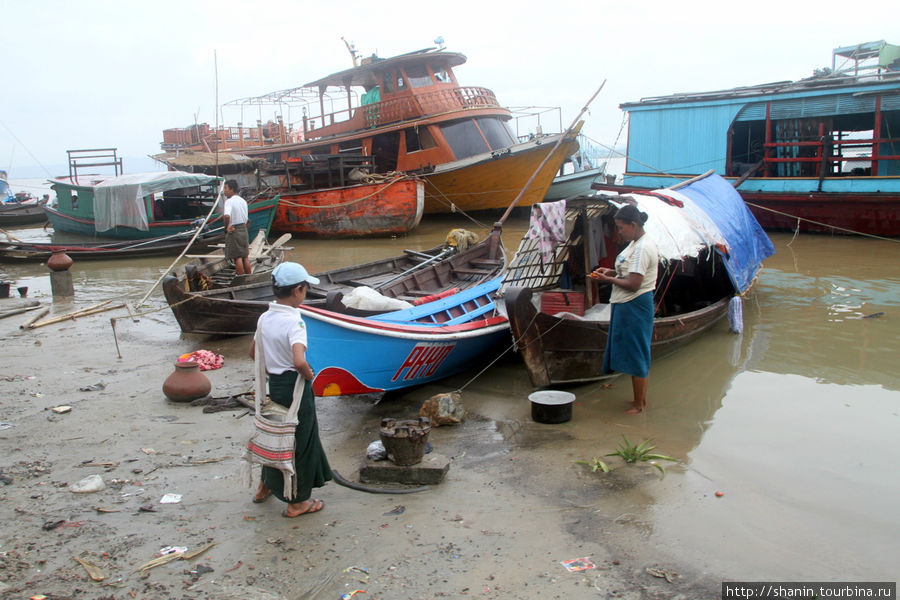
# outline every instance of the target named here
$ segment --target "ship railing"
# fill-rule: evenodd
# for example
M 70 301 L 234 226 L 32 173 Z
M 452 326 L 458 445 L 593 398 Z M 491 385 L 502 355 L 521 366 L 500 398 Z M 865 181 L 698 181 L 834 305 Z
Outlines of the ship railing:
M 821 165 L 826 164 L 831 166 L 848 162 L 871 162 L 872 168 L 872 175 L 878 175 L 878 162 L 884 160 L 900 160 L 900 154 L 882 154 L 879 149 L 883 145 L 892 145 L 900 143 L 900 138 L 873 138 L 871 139 L 844 139 L 783 142 L 771 142 L 762 144 L 767 154 L 764 159 L 766 165 L 816 163 L 816 176 L 821 175 Z M 769 154 L 780 150 L 788 152 L 797 151 L 804 148 L 815 150 L 815 155 L 797 156 L 770 156 Z
M 376 127 L 383 125 L 450 111 L 489 108 L 501 108 L 491 90 L 480 87 L 449 87 L 423 93 L 414 93 L 378 102 L 336 111 L 317 118 L 311 118 L 303 124 L 305 137 L 323 137 Z M 314 128 L 318 123 L 319 129 Z

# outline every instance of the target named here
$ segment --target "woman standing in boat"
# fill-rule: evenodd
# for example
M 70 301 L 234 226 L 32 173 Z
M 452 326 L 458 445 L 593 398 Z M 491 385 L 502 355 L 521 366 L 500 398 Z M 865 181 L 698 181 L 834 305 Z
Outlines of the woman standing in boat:
M 632 414 L 641 413 L 646 406 L 649 379 L 650 351 L 654 318 L 654 291 L 657 278 L 658 250 L 652 239 L 645 234 L 644 225 L 649 217 L 631 204 L 619 208 L 614 217 L 617 231 L 621 238 L 630 243 L 616 258 L 615 269 L 599 267 L 590 275 L 600 281 L 612 284 L 611 302 L 612 312 L 604 358 L 603 373 L 616 371 L 631 375 L 633 388 L 633 406 L 625 412 Z

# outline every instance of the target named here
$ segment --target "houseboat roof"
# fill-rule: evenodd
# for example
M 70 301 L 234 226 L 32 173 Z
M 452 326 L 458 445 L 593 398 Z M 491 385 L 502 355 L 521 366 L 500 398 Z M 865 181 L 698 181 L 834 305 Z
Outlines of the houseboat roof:
M 447 52 L 433 48 L 428 48 L 384 59 L 373 55 L 371 57 L 362 59 L 362 65 L 338 72 L 304 85 L 303 87 L 352 86 L 362 86 L 368 88 L 378 84 L 377 74 L 389 68 L 411 64 L 423 63 L 425 59 L 431 60 L 437 58 L 450 67 L 454 67 L 465 63 L 467 59 L 464 54 L 453 52 Z
M 778 94 L 818 94 L 831 91 L 839 91 L 845 88 L 884 85 L 891 87 L 900 86 L 900 47 L 881 41 L 837 48 L 833 50 L 833 63 L 831 69 L 816 70 L 816 75 L 795 81 L 781 81 L 714 91 L 694 93 L 678 93 L 669 95 L 643 98 L 639 101 L 622 103 L 619 107 L 625 110 L 632 108 L 683 103 L 760 97 Z M 838 68 L 835 60 L 837 56 L 848 59 Z

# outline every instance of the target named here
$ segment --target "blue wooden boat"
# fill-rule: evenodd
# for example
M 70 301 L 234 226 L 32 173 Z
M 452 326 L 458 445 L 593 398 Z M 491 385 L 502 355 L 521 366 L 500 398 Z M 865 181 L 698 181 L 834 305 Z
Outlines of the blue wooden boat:
M 501 278 L 496 278 L 471 288 L 419 306 L 370 317 L 357 317 L 308 306 L 300 306 L 308 332 L 309 344 L 307 358 L 317 373 L 312 387 L 317 396 L 346 395 L 392 391 L 437 380 L 457 373 L 496 356 L 502 345 L 509 342 L 509 325 L 507 319 L 497 312 L 493 296 L 499 287 Z
M 57 207 L 43 206 L 44 212 L 55 230 L 98 237 L 134 240 L 154 238 L 173 235 L 194 229 L 196 221 L 206 216 L 216 201 L 216 185 L 219 179 L 208 175 L 175 171 L 120 175 L 87 175 L 74 173 L 50 180 L 57 197 Z M 249 215 L 248 228 L 251 239 L 261 230 L 268 233 L 278 202 L 277 197 L 248 203 Z M 208 221 L 211 227 L 221 226 L 221 213 L 217 213 Z
M 832 69 L 819 69 L 812 77 L 797 81 L 786 81 L 717 91 L 648 98 L 620 105 L 629 115 L 628 155 L 623 186 L 595 183 L 594 189 L 624 192 L 663 188 L 711 169 L 739 184 L 738 190 L 764 228 L 830 232 L 856 232 L 892 236 L 900 236 L 900 47 L 880 41 L 833 49 Z

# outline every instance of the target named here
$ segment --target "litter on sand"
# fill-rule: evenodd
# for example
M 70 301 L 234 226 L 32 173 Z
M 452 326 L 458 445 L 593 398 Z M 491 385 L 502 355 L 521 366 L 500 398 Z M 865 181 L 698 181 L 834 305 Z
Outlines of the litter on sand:
M 572 559 L 565 561 L 561 561 L 561 564 L 570 572 L 575 572 L 587 570 L 596 568 L 590 557 L 583 557 L 581 558 Z
M 364 590 L 353 590 L 353 591 L 346 593 L 342 594 L 340 597 L 341 600 L 348 600 L 352 598 L 357 594 L 363 594 L 368 593 Z
M 180 503 L 182 498 L 181 494 L 170 493 L 166 493 L 160 500 L 160 504 L 165 504 Z

